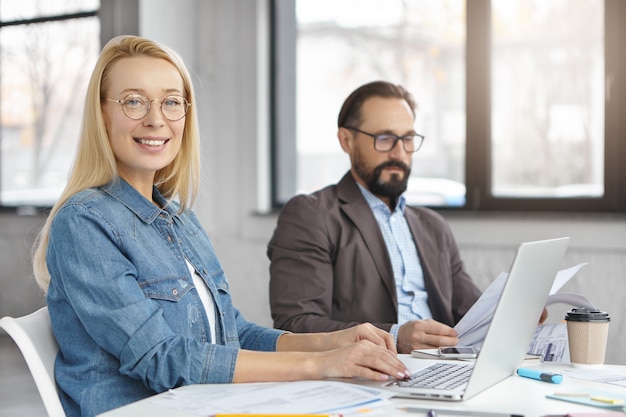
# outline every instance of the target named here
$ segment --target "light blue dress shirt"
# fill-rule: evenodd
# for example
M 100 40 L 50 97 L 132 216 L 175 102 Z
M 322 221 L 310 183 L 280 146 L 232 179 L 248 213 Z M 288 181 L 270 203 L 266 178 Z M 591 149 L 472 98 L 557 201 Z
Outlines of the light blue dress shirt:
M 386 204 L 368 190 L 358 184 L 359 188 L 372 211 L 382 233 L 390 258 L 394 275 L 398 304 L 398 324 L 393 325 L 390 331 L 396 341 L 399 327 L 407 321 L 433 318 L 427 302 L 428 295 L 426 291 L 423 274 L 417 249 L 404 213 L 406 202 L 404 195 L 400 197 L 393 213 Z

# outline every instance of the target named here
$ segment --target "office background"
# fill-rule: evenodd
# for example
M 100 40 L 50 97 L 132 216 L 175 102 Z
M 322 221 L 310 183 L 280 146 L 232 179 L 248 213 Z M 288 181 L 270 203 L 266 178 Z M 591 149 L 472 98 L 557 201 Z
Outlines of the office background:
M 139 34 L 164 42 L 182 55 L 193 72 L 203 140 L 202 155 L 204 171 L 202 189 L 194 209 L 211 237 L 230 281 L 234 302 L 248 319 L 271 326 L 268 302 L 268 261 L 264 252 L 276 221 L 276 215 L 259 212 L 268 194 L 268 162 L 267 111 L 268 86 L 266 82 L 267 70 L 268 17 L 265 1 L 235 0 L 193 1 L 152 0 L 139 2 Z M 582 293 L 600 308 L 612 314 L 607 362 L 626 365 L 626 340 L 620 336 L 626 329 L 622 299 L 626 289 L 626 216 L 617 214 L 444 212 L 458 241 L 468 270 L 483 289 L 501 272 L 509 269 L 519 242 L 564 236 L 571 236 L 571 244 L 562 266 L 567 267 L 583 262 L 590 262 L 561 291 Z M 6 211 L 0 213 L 0 311 L 0 316 L 27 314 L 46 302 L 32 279 L 30 260 L 32 240 L 44 221 L 43 215 L 21 215 Z M 550 321 L 559 321 L 570 306 L 556 305 L 550 307 Z M 123 30 L 124 18 L 120 16 L 118 30 Z M 218 145 L 212 138 L 223 138 Z M 333 119 L 319 122 L 333 124 Z

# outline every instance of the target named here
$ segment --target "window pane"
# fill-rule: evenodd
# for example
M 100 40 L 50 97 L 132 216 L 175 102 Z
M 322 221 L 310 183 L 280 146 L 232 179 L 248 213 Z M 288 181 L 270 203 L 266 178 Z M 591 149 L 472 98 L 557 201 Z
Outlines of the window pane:
M 99 51 L 99 21 L 96 17 L 5 27 L 0 32 L 0 57 L 1 162 L 1 191 L 0 204 L 8 206 L 27 205 L 51 205 L 56 199 L 63 187 L 73 158 L 79 134 L 86 87 L 89 75 Z
M 604 190 L 604 85 L 603 0 L 493 0 L 492 5 L 492 194 L 497 197 L 602 197 Z
M 338 181 L 349 168 L 349 157 L 342 152 L 336 137 L 336 122 L 341 104 L 350 92 L 362 84 L 381 79 L 400 84 L 412 92 L 418 104 L 416 131 L 426 137 L 423 147 L 414 155 L 412 175 L 406 195 L 412 203 L 439 205 L 463 205 L 465 200 L 464 172 L 465 146 L 465 28 L 464 1 L 423 0 L 419 1 L 384 0 L 297 0 L 297 182 L 298 192 L 309 192 Z
M 48 17 L 57 15 L 75 13 L 97 10 L 99 6 L 99 0 L 20 0 L 18 1 L 0 1 L 0 18 L 3 21 L 9 21 L 30 19 L 44 17 Z

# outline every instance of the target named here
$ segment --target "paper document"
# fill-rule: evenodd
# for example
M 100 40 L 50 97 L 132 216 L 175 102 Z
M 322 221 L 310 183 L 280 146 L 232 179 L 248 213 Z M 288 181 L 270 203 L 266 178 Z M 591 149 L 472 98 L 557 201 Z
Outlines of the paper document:
M 539 355 L 542 362 L 566 363 L 570 363 L 567 329 L 566 323 L 545 324 L 538 326 L 530 345 L 528 353 Z
M 626 388 L 626 371 L 622 365 L 606 365 L 599 368 L 567 368 L 563 369 L 562 373 L 568 376 L 580 379 L 620 386 Z
M 589 263 L 584 262 L 564 270 L 559 271 L 556 276 L 552 287 L 550 293 L 552 295 L 559 291 L 562 287 L 564 285 L 581 269 Z
M 499 274 L 461 320 L 455 326 L 459 339 L 459 345 L 480 346 L 485 336 L 501 293 L 508 277 L 508 273 L 503 272 Z M 582 263 L 558 272 L 550 292 L 550 296 L 554 294 L 578 272 L 578 271 L 588 263 Z
M 182 387 L 156 397 L 153 403 L 200 416 L 229 413 L 244 414 L 248 413 L 265 414 L 312 414 L 334 412 L 339 412 L 345 416 L 354 413 L 361 407 L 373 408 L 390 404 L 389 399 L 394 393 L 369 387 L 334 381 L 295 381 L 297 382 L 262 383 L 202 384 Z

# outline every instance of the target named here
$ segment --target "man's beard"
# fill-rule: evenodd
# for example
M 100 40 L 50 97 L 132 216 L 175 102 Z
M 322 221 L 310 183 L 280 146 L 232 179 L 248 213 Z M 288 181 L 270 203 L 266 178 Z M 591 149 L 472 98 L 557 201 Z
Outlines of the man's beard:
M 369 191 L 378 196 L 382 197 L 386 197 L 396 201 L 399 196 L 406 191 L 411 170 L 410 166 L 400 161 L 388 161 L 379 165 L 371 171 L 368 171 L 364 165 L 362 160 L 358 154 L 353 164 L 356 173 L 365 183 Z M 382 170 L 388 167 L 397 167 L 403 170 L 404 174 L 401 179 L 398 174 L 392 174 L 389 180 L 386 182 L 381 181 Z

